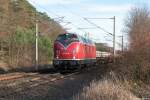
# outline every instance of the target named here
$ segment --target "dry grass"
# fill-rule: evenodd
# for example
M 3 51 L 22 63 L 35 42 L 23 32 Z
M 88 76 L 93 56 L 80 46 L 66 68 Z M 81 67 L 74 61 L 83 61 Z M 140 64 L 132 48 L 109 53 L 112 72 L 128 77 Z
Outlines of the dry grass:
M 129 88 L 131 87 L 127 85 L 125 81 L 123 82 L 118 81 L 120 80 L 116 80 L 116 78 L 110 79 L 106 78 L 100 81 L 95 81 L 91 82 L 90 86 L 84 88 L 82 92 L 83 93 L 77 94 L 79 95 L 74 96 L 74 100 L 139 100 L 138 98 L 131 93 Z

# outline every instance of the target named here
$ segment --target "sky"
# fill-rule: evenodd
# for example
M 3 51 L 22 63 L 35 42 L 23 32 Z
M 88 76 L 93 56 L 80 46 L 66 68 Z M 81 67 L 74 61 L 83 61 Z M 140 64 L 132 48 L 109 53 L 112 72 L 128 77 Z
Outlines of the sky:
M 116 20 L 116 25 L 115 23 L 116 29 L 116 46 L 118 50 L 121 46 L 120 47 L 121 40 L 120 36 L 123 35 L 124 37 L 124 41 L 125 45 L 128 43 L 127 34 L 123 31 L 125 27 L 125 20 L 127 17 L 130 10 L 135 7 L 147 6 L 148 8 L 150 5 L 150 0 L 28 0 L 38 11 L 45 12 L 52 18 L 57 21 L 69 32 L 71 32 L 85 36 L 91 39 L 96 42 L 106 43 L 110 46 L 112 46 L 112 40 L 113 40 L 112 36 L 107 33 L 113 33 L 113 19 L 109 19 L 115 16 Z M 91 24 L 84 19 L 87 18 L 106 18 L 104 19 L 87 19 L 91 22 L 102 28 L 102 29 L 96 27 L 95 25 Z

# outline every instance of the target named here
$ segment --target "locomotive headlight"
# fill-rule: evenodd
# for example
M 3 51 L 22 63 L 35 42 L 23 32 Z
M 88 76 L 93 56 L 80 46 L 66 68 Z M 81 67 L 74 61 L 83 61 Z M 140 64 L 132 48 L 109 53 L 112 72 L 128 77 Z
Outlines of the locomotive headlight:
M 74 59 L 76 59 L 75 55 L 73 58 Z
M 59 59 L 58 55 L 57 54 L 56 58 Z

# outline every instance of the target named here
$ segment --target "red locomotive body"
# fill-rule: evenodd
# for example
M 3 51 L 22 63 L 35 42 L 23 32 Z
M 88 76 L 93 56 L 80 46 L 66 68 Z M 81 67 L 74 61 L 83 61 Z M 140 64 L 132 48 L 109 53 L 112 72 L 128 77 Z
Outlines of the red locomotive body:
M 55 68 L 60 69 L 67 69 L 76 68 L 80 67 L 75 65 L 80 65 L 95 64 L 96 62 L 96 49 L 95 45 L 91 40 L 87 39 L 84 38 L 76 34 L 68 33 L 64 33 L 66 34 L 61 34 L 59 35 L 54 43 L 54 57 L 53 64 Z

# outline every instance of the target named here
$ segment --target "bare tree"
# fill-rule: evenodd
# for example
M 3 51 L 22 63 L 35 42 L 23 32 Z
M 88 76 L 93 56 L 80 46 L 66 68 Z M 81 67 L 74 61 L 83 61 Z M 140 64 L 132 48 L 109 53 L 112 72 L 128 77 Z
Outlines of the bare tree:
M 147 41 L 148 43 L 148 39 L 146 38 L 149 38 L 150 32 L 150 10 L 149 12 L 148 8 L 136 8 L 132 9 L 127 20 L 126 21 L 127 32 L 129 35 L 130 41 L 129 39 L 130 43 L 130 49 L 136 50 L 138 48 L 139 50 L 139 46 L 142 46 L 142 42 L 143 43 Z
M 138 75 L 138 78 L 147 78 L 144 76 L 150 75 L 148 74 L 150 71 L 150 10 L 148 8 L 144 7 L 142 8 L 133 8 L 130 12 L 125 24 L 126 24 L 126 30 L 124 30 L 128 33 L 129 37 L 130 46 L 129 48 L 129 52 L 126 57 L 126 63 L 133 65 L 129 68 L 131 68 L 133 73 L 132 74 Z

